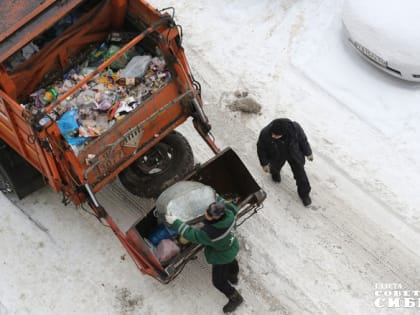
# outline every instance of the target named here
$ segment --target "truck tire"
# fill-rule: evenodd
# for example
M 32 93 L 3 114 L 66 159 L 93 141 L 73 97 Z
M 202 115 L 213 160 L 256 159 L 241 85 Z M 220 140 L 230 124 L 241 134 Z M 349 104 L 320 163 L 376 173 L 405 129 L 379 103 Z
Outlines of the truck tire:
M 193 169 L 194 163 L 193 152 L 186 138 L 180 132 L 173 131 L 137 160 L 119 174 L 119 179 L 125 189 L 135 195 L 146 198 L 157 198 L 163 190 L 182 178 Z

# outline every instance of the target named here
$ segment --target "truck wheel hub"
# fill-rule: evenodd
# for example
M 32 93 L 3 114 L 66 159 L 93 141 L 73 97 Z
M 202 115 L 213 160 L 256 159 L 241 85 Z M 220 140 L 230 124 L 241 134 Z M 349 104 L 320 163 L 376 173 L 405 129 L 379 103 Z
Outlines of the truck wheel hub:
M 156 145 L 144 155 L 139 159 L 137 161 L 136 165 L 142 173 L 152 175 L 161 173 L 165 171 L 170 168 L 173 155 L 169 146 L 163 143 L 159 143 Z

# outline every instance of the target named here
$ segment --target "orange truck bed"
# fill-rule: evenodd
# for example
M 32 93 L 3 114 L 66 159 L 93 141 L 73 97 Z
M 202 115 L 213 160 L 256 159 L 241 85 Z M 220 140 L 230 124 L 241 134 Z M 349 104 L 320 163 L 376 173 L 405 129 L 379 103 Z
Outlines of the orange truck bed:
M 77 204 L 80 200 L 79 187 L 89 184 L 93 191 L 97 191 L 131 163 L 137 159 L 182 123 L 190 116 L 196 116 L 198 130 L 216 153 L 218 149 L 207 135 L 209 126 L 201 109 L 202 102 L 192 76 L 182 48 L 178 29 L 169 14 L 162 14 L 144 1 L 90 1 L 86 8 L 79 9 L 81 13 L 78 20 L 34 54 L 12 69 L 7 69 L 7 62 L 10 57 L 30 41 L 36 38 L 75 8 L 80 8 L 82 1 L 67 1 L 65 6 L 48 0 L 35 10 L 33 1 L 9 2 L 10 9 L 13 14 L 3 21 L 2 28 L 1 58 L 2 64 L 0 68 L 1 85 L 0 96 L 0 134 L 2 139 L 40 172 L 55 190 L 64 192 L 66 196 Z M 59 117 L 55 117 L 46 125 L 41 127 L 39 121 L 47 115 L 56 115 L 55 110 L 62 101 L 76 93 L 96 75 L 103 71 L 130 49 L 144 40 L 148 46 L 154 45 L 153 49 L 158 49 L 165 59 L 172 79 L 162 88 L 122 121 L 118 121 L 113 127 L 93 140 L 76 154 L 64 140 L 56 123 Z M 49 73 L 63 73 L 74 66 L 71 60 L 85 51 L 89 46 L 105 40 L 110 33 L 116 30 L 124 30 L 127 24 L 138 33 L 135 37 L 72 88 L 59 96 L 57 100 L 41 109 L 33 109 L 29 110 L 22 105 L 29 95 L 42 85 L 47 86 Z M 20 24 L 7 23 L 12 17 L 19 17 Z M 58 12 L 51 18 L 50 10 Z M 2 7 L 2 14 L 6 11 Z

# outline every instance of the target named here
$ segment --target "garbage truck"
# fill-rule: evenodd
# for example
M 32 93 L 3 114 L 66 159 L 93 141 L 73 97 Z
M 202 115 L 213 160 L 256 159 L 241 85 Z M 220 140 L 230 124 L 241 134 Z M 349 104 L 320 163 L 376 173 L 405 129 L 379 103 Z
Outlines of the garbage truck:
M 260 209 L 266 196 L 237 154 L 231 148 L 219 149 L 211 132 L 211 126 L 203 108 L 200 83 L 193 76 L 182 45 L 182 27 L 174 21 L 174 8 L 157 9 L 144 0 L 48 0 L 44 1 L 6 1 L 1 5 L 0 42 L 0 190 L 23 198 L 47 184 L 62 195 L 63 203 L 82 207 L 88 205 L 91 212 L 101 221 L 106 221 L 141 271 L 164 283 L 168 283 L 180 273 L 187 262 L 194 258 L 201 249 L 198 244 L 179 244 L 180 251 L 168 260 L 160 261 L 150 240 L 157 233 L 168 233 L 167 238 L 175 238 L 156 214 L 154 200 L 178 181 L 190 181 L 211 187 L 220 198 L 236 204 L 240 210 L 237 215 L 239 224 Z M 192 123 L 196 131 L 215 155 L 203 163 L 195 163 L 191 146 L 177 128 L 186 122 Z M 138 206 L 142 200 L 153 200 L 146 206 Z

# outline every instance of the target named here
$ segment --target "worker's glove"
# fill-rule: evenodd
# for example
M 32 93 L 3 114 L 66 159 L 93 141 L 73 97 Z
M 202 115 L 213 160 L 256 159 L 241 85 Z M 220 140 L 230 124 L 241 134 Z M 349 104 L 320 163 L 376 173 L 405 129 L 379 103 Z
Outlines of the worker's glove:
M 264 171 L 264 172 L 269 173 L 270 172 L 270 168 L 268 163 L 267 165 L 262 166 L 262 167 Z
M 169 213 L 165 214 L 165 220 L 168 224 L 172 225 L 174 223 L 177 218 L 176 216 L 172 215 L 172 213 Z
M 309 161 L 313 161 L 313 154 L 312 154 L 308 156 L 307 157 L 308 162 Z

